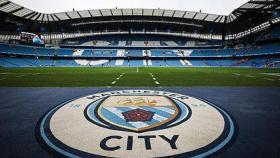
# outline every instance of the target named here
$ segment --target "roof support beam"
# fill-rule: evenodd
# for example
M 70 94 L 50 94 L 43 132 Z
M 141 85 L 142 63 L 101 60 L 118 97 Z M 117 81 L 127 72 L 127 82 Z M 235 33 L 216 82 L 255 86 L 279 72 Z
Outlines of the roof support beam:
M 22 17 L 24 18 L 29 16 L 33 14 L 35 14 L 35 12 L 32 12 L 23 16 Z
M 37 20 L 42 14 L 43 13 L 39 13 L 39 14 L 35 19 L 36 22 Z
M 37 11 L 36 13 L 29 17 L 28 19 L 32 19 L 34 17 L 39 14 Z
M 188 12 L 185 12 L 182 17 L 183 19 L 187 13 Z
M 174 11 L 172 17 L 174 17 L 176 11 Z
M 60 21 L 62 20 L 56 15 L 54 14 L 52 15 L 55 17 Z
M 65 15 L 70 19 L 73 19 L 68 15 L 65 11 Z
M 99 11 L 100 13 L 103 18 L 103 15 L 100 9 Z
M 88 11 L 89 14 L 92 18 L 93 16 L 89 10 Z
M 205 20 L 208 16 L 210 14 L 207 14 L 203 19 L 204 22 Z
M 221 23 L 223 18 L 223 16 L 221 16 L 219 20 L 219 23 Z
M 45 14 L 43 14 L 41 21 L 43 21 L 43 20 L 45 16 Z
M 9 0 L 8 2 L 1 4 L 0 7 L 1 8 L 11 3 Z
M 78 14 L 80 18 L 83 18 L 78 11 L 77 10 L 77 14 Z
M 194 19 L 198 13 L 194 13 L 196 14 L 191 18 Z
M 21 10 L 25 8 L 24 7 L 20 7 L 22 8 L 19 8 L 9 12 L 9 14 L 12 14 Z
M 217 19 L 221 17 L 219 16 L 218 16 L 212 21 L 215 22 L 216 22 Z
M 55 15 L 51 14 L 50 15 L 54 22 L 55 21 L 56 21 L 53 16 Z

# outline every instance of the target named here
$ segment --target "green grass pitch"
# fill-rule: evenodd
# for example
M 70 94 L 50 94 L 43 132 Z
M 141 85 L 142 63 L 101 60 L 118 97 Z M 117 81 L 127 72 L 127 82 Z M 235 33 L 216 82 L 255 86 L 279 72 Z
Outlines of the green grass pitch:
M 133 68 L 106 68 L 89 67 L 85 68 L 0 68 L 0 87 L 172 87 L 203 86 L 271 86 L 269 87 L 280 86 L 280 69 L 264 69 L 242 68 L 151 68 L 147 67 Z M 270 74 L 264 74 L 266 73 L 272 73 Z

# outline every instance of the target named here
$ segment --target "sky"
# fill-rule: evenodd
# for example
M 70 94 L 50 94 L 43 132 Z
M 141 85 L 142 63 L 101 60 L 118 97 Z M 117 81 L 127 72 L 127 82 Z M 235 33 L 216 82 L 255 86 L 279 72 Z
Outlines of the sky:
M 229 15 L 232 11 L 248 1 L 249 0 L 10 0 L 25 7 L 34 10 L 38 12 L 47 13 L 54 13 L 59 12 L 72 11 L 73 9 L 78 10 L 102 9 L 123 8 L 135 8 L 156 9 L 158 8 L 163 9 L 168 9 L 190 11 L 198 11 L 202 10 L 202 12 L 207 13 L 223 15 Z

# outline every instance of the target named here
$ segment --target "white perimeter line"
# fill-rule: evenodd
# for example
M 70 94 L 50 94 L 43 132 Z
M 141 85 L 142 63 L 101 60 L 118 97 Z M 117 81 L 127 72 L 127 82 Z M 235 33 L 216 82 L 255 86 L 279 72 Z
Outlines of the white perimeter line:
M 152 78 L 157 86 L 158 85 L 160 84 L 157 80 L 152 73 L 149 73 Z

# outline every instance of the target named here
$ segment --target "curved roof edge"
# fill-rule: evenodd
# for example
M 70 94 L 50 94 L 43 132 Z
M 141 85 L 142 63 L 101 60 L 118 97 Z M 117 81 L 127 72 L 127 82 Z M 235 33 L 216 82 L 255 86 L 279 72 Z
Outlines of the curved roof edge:
M 76 19 L 90 18 L 101 17 L 126 16 L 145 16 L 173 18 L 178 18 L 196 20 L 218 23 L 229 23 L 235 20 L 245 12 L 249 10 L 262 10 L 267 11 L 273 9 L 280 9 L 279 1 L 271 0 L 251 0 L 246 3 L 240 7 L 234 10 L 231 14 L 227 16 L 223 15 L 210 14 L 198 12 L 194 12 L 178 10 L 153 9 L 104 9 L 88 10 L 65 12 L 47 14 L 45 13 L 40 13 L 24 7 L 8 0 L 0 0 L 0 11 L 19 17 L 35 21 L 44 22 L 49 22 L 69 20 Z

